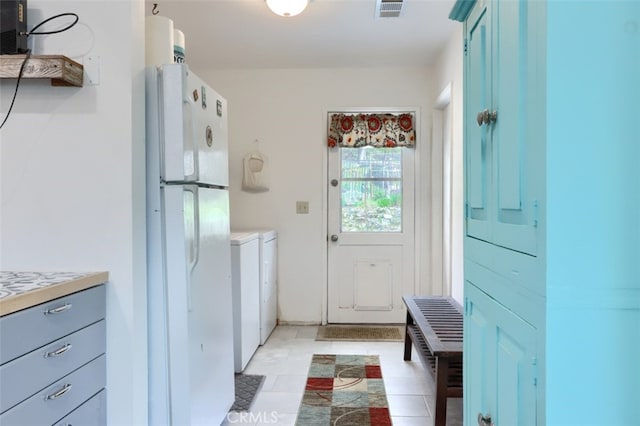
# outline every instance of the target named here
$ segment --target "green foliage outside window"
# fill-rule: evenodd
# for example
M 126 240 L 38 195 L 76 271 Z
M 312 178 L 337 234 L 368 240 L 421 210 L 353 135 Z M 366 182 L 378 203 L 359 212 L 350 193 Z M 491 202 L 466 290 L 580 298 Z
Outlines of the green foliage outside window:
M 401 232 L 402 202 L 402 148 L 395 149 L 366 147 L 364 148 L 341 148 L 341 165 L 342 175 L 341 186 L 342 232 Z

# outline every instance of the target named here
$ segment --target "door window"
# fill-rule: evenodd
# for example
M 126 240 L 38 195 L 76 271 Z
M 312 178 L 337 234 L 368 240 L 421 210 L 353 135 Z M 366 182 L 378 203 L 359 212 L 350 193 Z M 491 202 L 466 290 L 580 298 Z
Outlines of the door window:
M 341 174 L 340 228 L 343 233 L 366 232 L 370 233 L 383 232 L 402 232 L 402 153 L 405 148 L 376 148 L 368 146 L 359 148 L 340 148 Z

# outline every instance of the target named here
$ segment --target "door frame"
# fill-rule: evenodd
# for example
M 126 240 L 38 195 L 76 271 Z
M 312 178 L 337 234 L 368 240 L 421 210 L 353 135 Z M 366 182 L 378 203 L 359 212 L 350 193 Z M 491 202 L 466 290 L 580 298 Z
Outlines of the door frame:
M 431 294 L 438 295 L 451 296 L 453 267 L 452 257 L 453 231 L 453 198 L 454 194 L 453 181 L 453 143 L 452 82 L 449 82 L 440 93 L 434 105 L 433 112 L 431 177 L 432 175 L 432 202 L 433 212 L 431 224 L 431 247 L 430 270 Z M 448 122 L 448 128 L 444 130 L 444 124 Z M 448 113 L 445 118 L 445 109 Z M 445 174 L 447 167 L 449 172 Z M 448 200 L 449 206 L 445 206 Z
M 326 236 L 322 258 L 322 280 L 323 286 L 321 304 L 321 324 L 325 326 L 328 322 L 328 293 L 329 289 L 328 276 L 328 194 L 329 185 L 328 178 L 328 151 L 326 143 L 328 135 L 328 115 L 332 113 L 397 113 L 411 111 L 415 118 L 414 127 L 417 134 L 414 157 L 414 274 L 413 291 L 416 292 L 419 279 L 419 273 L 422 243 L 420 238 L 422 234 L 421 220 L 417 220 L 420 216 L 422 201 L 421 193 L 424 185 L 420 180 L 421 173 L 420 166 L 423 162 L 423 154 L 428 152 L 428 139 L 422 135 L 421 124 L 423 119 L 420 106 L 410 106 L 408 107 L 339 107 L 323 108 L 321 120 L 324 131 L 322 141 L 323 145 L 322 174 L 323 178 L 322 191 L 322 225 Z

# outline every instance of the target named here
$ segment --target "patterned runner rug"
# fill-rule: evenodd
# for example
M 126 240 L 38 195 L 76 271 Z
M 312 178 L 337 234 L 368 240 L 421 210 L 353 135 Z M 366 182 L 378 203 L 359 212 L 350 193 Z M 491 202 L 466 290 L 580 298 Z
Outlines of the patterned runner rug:
M 383 379 L 380 367 L 379 357 L 375 355 L 330 355 L 314 354 L 312 360 L 309 371 L 304 395 L 297 415 L 296 426 L 391 426 L 391 422 Z

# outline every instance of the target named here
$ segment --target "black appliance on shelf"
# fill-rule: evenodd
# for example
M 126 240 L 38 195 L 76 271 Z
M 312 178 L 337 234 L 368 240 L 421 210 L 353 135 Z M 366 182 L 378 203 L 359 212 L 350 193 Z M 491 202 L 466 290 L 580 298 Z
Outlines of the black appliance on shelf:
M 19 54 L 27 52 L 27 0 L 0 0 L 0 54 Z

